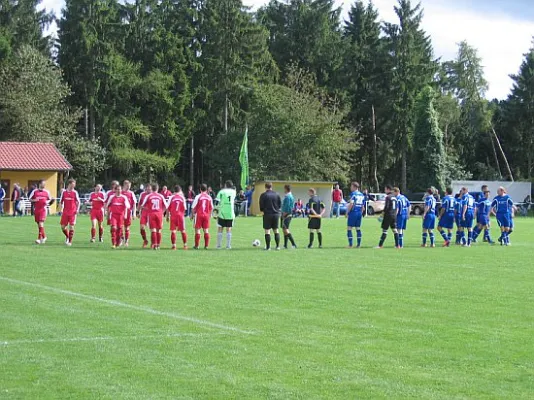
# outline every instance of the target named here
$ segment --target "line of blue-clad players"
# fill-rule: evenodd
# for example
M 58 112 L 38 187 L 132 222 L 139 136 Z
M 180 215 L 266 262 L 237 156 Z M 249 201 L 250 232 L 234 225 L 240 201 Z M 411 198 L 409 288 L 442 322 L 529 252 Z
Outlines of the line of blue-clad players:
M 434 230 L 436 226 L 444 241 L 443 247 L 451 246 L 454 227 L 456 225 L 456 237 L 455 244 L 467 247 L 476 242 L 480 234 L 484 233 L 484 242 L 494 244 L 490 234 L 490 216 L 494 213 L 502 235 L 497 239 L 501 244 L 506 246 L 510 245 L 509 235 L 513 232 L 513 218 L 515 211 L 514 203 L 503 187 L 498 188 L 497 196 L 490 200 L 490 192 L 487 186 L 482 186 L 483 197 L 477 202 L 465 186 L 454 196 L 451 188 L 447 188 L 445 197 L 441 198 L 441 206 L 438 212 L 434 188 L 429 188 L 424 200 L 425 204 L 423 219 L 422 247 L 435 247 L 435 239 Z M 396 247 L 404 248 L 404 234 L 412 205 L 397 187 L 388 192 L 390 208 L 386 205 L 385 213 L 390 212 L 394 217 L 391 227 L 396 239 Z M 356 228 L 357 240 L 357 247 L 361 246 L 362 235 L 361 228 L 362 217 L 365 207 L 365 196 L 359 190 L 359 183 L 353 182 L 351 186 L 352 191 L 347 214 L 347 235 L 350 249 L 354 246 L 353 229 Z

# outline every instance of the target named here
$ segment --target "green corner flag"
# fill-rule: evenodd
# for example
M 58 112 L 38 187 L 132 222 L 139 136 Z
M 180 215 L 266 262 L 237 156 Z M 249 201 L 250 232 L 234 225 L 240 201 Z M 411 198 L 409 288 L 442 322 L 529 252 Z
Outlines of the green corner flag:
M 241 186 L 244 191 L 248 184 L 249 178 L 249 173 L 248 150 L 248 125 L 245 130 L 245 134 L 243 140 L 240 152 L 239 160 L 241 167 Z

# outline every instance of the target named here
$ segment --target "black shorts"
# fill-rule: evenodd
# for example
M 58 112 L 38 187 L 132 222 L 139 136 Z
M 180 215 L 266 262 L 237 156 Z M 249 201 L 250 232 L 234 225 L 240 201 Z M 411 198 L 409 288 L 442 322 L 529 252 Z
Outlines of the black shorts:
M 395 217 L 389 215 L 385 215 L 383 219 L 382 224 L 381 223 L 382 230 L 395 229 L 396 229 L 397 223 L 396 215 Z
M 218 222 L 217 223 L 218 227 L 225 228 L 232 228 L 234 220 L 230 219 L 226 219 L 218 218 Z
M 291 223 L 292 217 L 293 216 L 289 215 L 285 217 L 282 217 L 281 219 L 281 223 L 282 229 L 289 229 Z
M 321 229 L 321 224 L 322 218 L 309 218 L 308 225 L 308 229 L 313 230 L 317 230 Z
M 279 225 L 280 217 L 275 215 L 264 215 L 263 218 L 263 228 L 264 230 L 268 230 L 272 229 L 275 230 L 279 229 Z

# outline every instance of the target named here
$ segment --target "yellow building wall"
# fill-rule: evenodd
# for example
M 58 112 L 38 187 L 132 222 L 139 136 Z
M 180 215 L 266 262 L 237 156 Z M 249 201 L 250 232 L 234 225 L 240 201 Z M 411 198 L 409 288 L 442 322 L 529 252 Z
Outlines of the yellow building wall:
M 9 213 L 13 213 L 13 203 L 9 201 L 13 190 L 14 184 L 17 183 L 24 189 L 26 187 L 30 187 L 30 182 L 37 181 L 44 179 L 46 182 L 46 187 L 53 199 L 58 197 L 58 172 L 50 171 L 0 171 L 0 181 L 10 180 L 10 186 L 9 193 L 6 193 L 6 204 L 9 204 Z M 50 209 L 51 213 L 57 213 L 57 201 Z
M 290 183 L 295 201 L 300 198 L 305 205 L 309 201 L 309 197 L 307 193 L 310 188 L 315 188 L 318 194 L 326 205 L 325 217 L 329 216 L 332 203 L 331 201 L 334 182 L 302 182 L 280 181 L 272 181 L 273 186 L 273 190 L 279 193 L 283 200 L 284 194 L 284 186 Z M 255 189 L 253 195 L 252 204 L 250 208 L 252 215 L 261 215 L 259 208 L 259 199 L 261 194 L 265 192 L 265 182 L 263 181 L 255 183 Z

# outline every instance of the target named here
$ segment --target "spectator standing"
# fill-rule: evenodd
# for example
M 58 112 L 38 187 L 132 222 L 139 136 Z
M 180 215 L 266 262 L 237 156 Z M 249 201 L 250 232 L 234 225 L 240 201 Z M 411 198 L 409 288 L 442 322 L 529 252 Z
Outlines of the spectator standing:
M 339 184 L 336 184 L 334 189 L 332 193 L 332 207 L 330 211 L 330 218 L 332 218 L 333 217 L 334 209 L 336 210 L 336 218 L 339 218 L 340 214 L 340 208 L 341 202 L 343 198 L 343 193 L 339 186 Z
M 191 185 L 189 185 L 186 197 L 187 205 L 187 216 L 191 216 L 191 212 L 192 206 L 196 196 L 195 192 L 193 190 L 193 186 Z
M 5 190 L 3 186 L 2 182 L 0 182 L 0 216 L 3 216 L 4 214 L 4 202 L 6 194 Z
M 216 195 L 211 186 L 209 186 L 208 189 L 208 194 L 212 199 L 212 201 L 214 201 L 216 197 Z
M 23 214 L 21 207 L 22 193 L 22 191 L 18 183 L 15 183 L 14 186 L 13 191 L 11 195 L 11 200 L 13 204 L 13 216 L 16 217 L 17 215 L 22 216 Z
M 246 187 L 245 195 L 246 203 L 245 209 L 246 207 L 246 214 L 247 216 L 250 215 L 250 207 L 252 203 L 254 188 L 250 185 Z
M 172 196 L 172 192 L 170 190 L 169 191 L 167 186 L 163 186 L 161 192 L 162 196 L 167 200 Z

